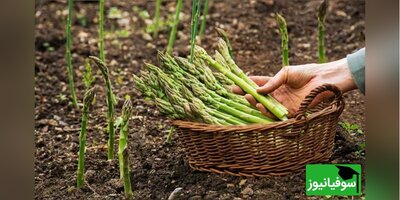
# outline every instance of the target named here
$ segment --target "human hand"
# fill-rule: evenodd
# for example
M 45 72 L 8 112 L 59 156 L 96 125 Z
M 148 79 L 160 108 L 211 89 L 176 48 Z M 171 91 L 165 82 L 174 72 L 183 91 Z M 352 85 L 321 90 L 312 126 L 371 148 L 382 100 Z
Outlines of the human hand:
M 357 88 L 347 64 L 347 59 L 342 59 L 337 61 L 321 64 L 309 64 L 293 66 L 288 66 L 281 69 L 274 77 L 260 76 L 254 76 L 250 77 L 256 84 L 260 86 L 257 90 L 258 93 L 263 94 L 271 94 L 273 97 L 287 108 L 289 112 L 289 118 L 295 114 L 304 98 L 315 88 L 326 83 L 333 84 L 335 85 L 344 92 L 346 92 Z M 231 90 L 235 93 L 245 95 L 245 97 L 249 103 L 258 108 L 264 115 L 275 118 L 262 104 L 257 102 L 253 96 L 249 94 L 245 94 L 239 86 L 234 86 Z M 310 107 L 313 107 L 325 99 L 331 96 L 332 94 L 328 92 L 324 92 L 319 95 L 311 102 Z

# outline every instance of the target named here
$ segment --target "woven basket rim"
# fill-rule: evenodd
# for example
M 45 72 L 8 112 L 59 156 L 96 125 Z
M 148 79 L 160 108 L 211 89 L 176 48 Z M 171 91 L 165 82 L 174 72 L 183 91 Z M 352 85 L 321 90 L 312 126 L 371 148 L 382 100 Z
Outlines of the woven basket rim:
M 332 104 L 328 106 L 320 110 L 321 111 L 314 112 L 300 119 L 294 117 L 284 121 L 277 121 L 266 124 L 260 124 L 258 123 L 242 125 L 221 125 L 209 124 L 198 122 L 189 121 L 183 120 L 176 120 L 172 121 L 172 124 L 177 126 L 181 128 L 184 128 L 190 125 L 192 129 L 196 129 L 196 126 L 203 131 L 206 127 L 211 129 L 214 131 L 218 129 L 222 132 L 225 128 L 228 131 L 248 131 L 251 129 L 258 130 L 263 129 L 278 128 L 284 126 L 288 126 L 293 125 L 299 123 L 303 123 L 307 121 L 315 118 L 324 116 L 338 111 L 340 106 L 338 108 L 337 104 Z
M 268 129 L 285 127 L 297 124 L 301 124 L 305 123 L 309 120 L 331 114 L 332 113 L 337 112 L 341 113 L 344 107 L 344 101 L 342 96 L 342 92 L 335 85 L 329 84 L 325 84 L 316 88 L 305 98 L 300 107 L 298 112 L 294 117 L 287 119 L 289 120 L 272 122 L 267 124 L 260 124 L 234 125 L 221 125 L 209 124 L 198 122 L 189 121 L 183 120 L 176 120 L 172 121 L 172 124 L 180 128 L 193 130 L 196 131 L 201 131 L 205 133 L 209 132 L 213 132 L 217 131 L 221 133 L 234 131 L 239 132 L 259 131 Z M 335 93 L 335 98 L 330 102 L 326 102 L 327 105 L 319 110 L 306 115 L 307 107 L 317 95 L 324 91 L 331 91 Z

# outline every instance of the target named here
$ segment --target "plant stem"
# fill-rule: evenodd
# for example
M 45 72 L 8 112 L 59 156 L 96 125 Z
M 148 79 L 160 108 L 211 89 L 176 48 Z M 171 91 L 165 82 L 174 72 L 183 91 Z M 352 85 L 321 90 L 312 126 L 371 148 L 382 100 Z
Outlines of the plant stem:
M 318 17 L 318 53 L 319 63 L 324 63 L 327 61 L 326 54 L 325 46 L 324 42 L 325 34 L 325 19 L 327 7 L 327 2 L 328 1 L 324 0 L 321 4 L 319 8 Z
M 101 61 L 105 62 L 104 42 L 104 0 L 99 0 L 99 43 L 100 57 Z
M 91 104 L 95 95 L 95 91 L 94 88 L 92 88 L 86 91 L 83 102 L 83 105 L 81 126 L 81 130 L 79 136 L 79 150 L 78 159 L 77 180 L 77 188 L 81 188 L 83 186 L 84 180 L 84 173 L 85 163 L 84 165 L 85 158 L 86 138 L 86 130 L 88 118 L 88 112 Z
M 99 58 L 92 56 L 88 57 L 91 58 L 96 64 L 99 67 L 105 81 L 106 86 L 107 98 L 108 111 L 107 115 L 108 119 L 108 131 L 109 135 L 108 144 L 108 152 L 107 154 L 108 160 L 112 160 L 114 157 L 114 140 L 115 136 L 114 129 L 114 98 L 112 90 L 111 83 L 109 76 L 109 71 L 106 65 Z
M 129 157 L 128 150 L 126 147 L 123 151 L 123 173 L 124 179 L 123 177 L 124 185 L 124 190 L 126 198 L 131 199 L 133 196 L 132 188 L 130 178 L 129 160 Z
M 154 24 L 154 32 L 153 36 L 155 39 L 158 35 L 159 28 L 160 16 L 160 9 L 162 0 L 156 0 L 156 7 L 155 11 Z
M 74 107 L 78 109 L 77 97 L 76 96 L 74 82 L 73 74 L 72 61 L 71 51 L 72 35 L 71 37 L 72 12 L 73 0 L 68 0 L 68 12 L 66 28 L 66 55 L 67 63 L 68 75 L 69 87 L 72 103 Z
M 202 17 L 202 22 L 200 27 L 199 36 L 202 37 L 204 36 L 206 24 L 206 20 L 208 12 L 209 2 L 209 0 L 204 0 L 203 10 Z
M 173 49 L 176 37 L 177 30 L 179 22 L 179 18 L 182 6 L 182 4 L 183 0 L 177 0 L 176 10 L 175 12 L 175 16 L 173 24 L 170 35 L 168 45 L 166 51 L 169 54 L 171 54 Z
M 166 141 L 167 143 L 171 143 L 172 137 L 175 131 L 174 132 L 175 129 L 172 125 L 170 129 L 169 130 L 169 131 Z
M 288 41 L 288 36 L 287 25 L 285 19 L 280 14 L 276 14 L 276 18 L 279 28 L 281 35 L 281 39 L 282 57 L 282 65 L 284 66 L 288 66 L 289 64 L 289 59 L 288 52 L 289 54 Z
M 123 110 L 121 127 L 120 132 L 119 147 L 118 152 L 118 156 L 120 167 L 120 178 L 123 179 L 124 183 L 124 189 L 126 197 L 130 198 L 133 194 L 132 192 L 130 179 L 129 170 L 129 164 L 128 145 L 128 123 L 130 118 L 132 114 L 133 107 L 130 98 L 127 98 L 124 103 L 122 110 Z
M 195 47 L 197 33 L 199 16 L 199 9 L 201 1 L 202 0 L 192 0 L 192 8 L 191 27 L 191 39 L 190 44 L 191 42 L 190 55 L 190 63 L 193 63 L 194 51 L 194 45 Z

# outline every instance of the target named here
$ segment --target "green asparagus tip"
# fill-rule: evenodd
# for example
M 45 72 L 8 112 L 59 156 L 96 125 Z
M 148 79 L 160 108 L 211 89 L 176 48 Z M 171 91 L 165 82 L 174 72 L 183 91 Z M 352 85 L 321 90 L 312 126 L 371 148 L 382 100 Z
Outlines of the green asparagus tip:
M 89 56 L 90 59 L 96 63 L 96 64 L 100 69 L 105 76 L 107 76 L 109 72 L 109 71 L 107 67 L 104 62 L 100 59 L 94 56 Z
M 84 104 L 86 105 L 90 104 L 93 100 L 95 95 L 95 87 L 90 88 L 92 89 L 87 90 L 84 96 Z
M 286 27 L 286 21 L 283 16 L 277 13 L 276 14 L 276 19 L 278 23 L 278 26 L 281 27 Z
M 199 56 L 201 58 L 206 58 L 208 55 L 206 51 L 201 47 L 197 45 L 195 45 L 194 49 L 195 55 Z
M 325 17 L 328 5 L 327 2 L 327 0 L 324 0 L 321 4 L 319 8 L 318 16 L 321 20 L 322 19 Z
M 122 110 L 123 116 L 124 116 L 128 119 L 129 119 L 132 113 L 133 109 L 132 102 L 130 98 L 130 97 L 126 99 L 123 105 L 122 109 L 123 111 Z
M 227 38 L 227 33 L 222 29 L 218 27 L 215 28 L 215 29 L 217 33 L 218 37 L 226 38 L 225 37 Z

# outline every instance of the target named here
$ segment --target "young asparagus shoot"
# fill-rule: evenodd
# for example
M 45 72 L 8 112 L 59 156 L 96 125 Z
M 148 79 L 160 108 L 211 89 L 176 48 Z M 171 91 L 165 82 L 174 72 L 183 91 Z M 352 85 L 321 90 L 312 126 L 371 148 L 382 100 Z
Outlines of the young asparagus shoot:
M 321 4 L 319 8 L 318 17 L 318 53 L 319 63 L 324 63 L 327 61 L 326 54 L 324 38 L 325 38 L 325 19 L 327 8 L 327 0 L 324 0 Z
M 232 47 L 229 40 L 227 33 L 222 29 L 217 27 L 216 29 L 215 27 L 218 36 L 224 40 L 228 48 L 229 54 L 230 55 L 232 59 L 234 59 Z
M 154 24 L 154 31 L 153 36 L 155 39 L 158 35 L 160 20 L 160 9 L 162 0 L 156 0 L 155 14 L 153 22 Z
M 170 144 L 172 139 L 172 137 L 175 131 L 175 129 L 172 125 L 171 128 L 170 127 L 169 132 L 167 136 L 166 142 Z
M 132 103 L 130 97 L 128 96 L 125 101 L 122 110 L 122 121 L 120 130 L 119 147 L 118 152 L 118 156 L 120 168 L 120 178 L 123 179 L 124 185 L 124 189 L 126 197 L 128 198 L 132 197 L 133 193 L 132 191 L 129 172 L 128 151 L 128 123 L 133 111 Z
M 209 1 L 210 0 L 204 0 L 203 11 L 202 16 L 202 20 L 200 28 L 199 36 L 202 37 L 204 36 L 206 24 L 206 18 L 208 17 L 206 17 L 208 13 Z
M 100 57 L 101 61 L 105 62 L 104 42 L 104 0 L 99 0 L 99 45 Z
M 175 16 L 174 20 L 170 34 L 168 45 L 166 51 L 169 54 L 171 54 L 173 49 L 176 37 L 177 30 L 179 23 L 179 18 L 183 2 L 183 0 L 177 0 L 177 3 L 175 12 Z
M 69 88 L 70 92 L 71 98 L 72 103 L 75 108 L 78 108 L 77 98 L 76 96 L 74 82 L 73 74 L 72 61 L 71 51 L 72 35 L 71 37 L 72 12 L 73 0 L 68 0 L 68 12 L 66 28 L 66 57 L 68 73 Z
M 114 129 L 114 95 L 112 90 L 111 83 L 109 75 L 109 71 L 105 63 L 98 58 L 93 56 L 88 57 L 93 60 L 99 68 L 102 74 L 105 81 L 106 86 L 107 98 L 108 111 L 107 115 L 108 119 L 108 132 L 109 136 L 108 143 L 108 152 L 107 154 L 108 160 L 112 160 L 114 157 L 114 140 L 115 136 Z
M 199 15 L 199 11 L 201 3 L 201 0 L 192 0 L 192 8 L 191 27 L 191 37 L 190 44 L 191 42 L 190 55 L 190 62 L 193 63 L 194 53 L 194 48 L 196 41 L 198 27 Z
M 87 91 L 84 96 L 83 103 L 82 117 L 81 126 L 81 130 L 79 136 L 79 150 L 78 159 L 77 180 L 77 188 L 81 188 L 83 186 L 84 180 L 84 173 L 85 163 L 84 165 L 85 158 L 86 138 L 86 130 L 88 118 L 88 112 L 95 95 L 95 90 L 96 89 L 92 88 L 88 90 Z
M 286 20 L 281 15 L 277 13 L 276 15 L 276 19 L 281 35 L 281 39 L 282 57 L 282 66 L 288 66 L 289 64 L 289 57 L 288 55 L 289 51 L 288 42 L 288 34 Z

